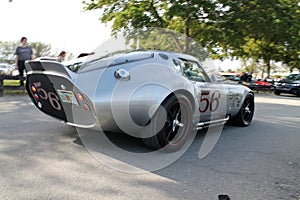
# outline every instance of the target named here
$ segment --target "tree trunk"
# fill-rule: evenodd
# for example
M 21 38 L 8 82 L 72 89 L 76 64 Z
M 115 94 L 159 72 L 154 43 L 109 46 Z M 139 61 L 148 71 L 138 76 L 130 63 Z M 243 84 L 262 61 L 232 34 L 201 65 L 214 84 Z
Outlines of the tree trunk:
M 184 53 L 187 53 L 188 55 L 189 51 L 189 44 L 190 40 L 189 27 L 189 23 L 190 19 L 188 17 L 186 20 L 185 18 L 184 30 L 185 40 L 184 49 Z
M 265 63 L 263 63 L 262 68 L 262 79 L 264 79 L 265 67 Z
M 168 33 L 172 36 L 171 37 L 173 40 L 175 44 L 178 49 L 178 50 L 180 53 L 184 53 L 184 50 L 180 44 L 177 37 L 171 32 Z
M 267 66 L 267 78 L 271 77 L 270 76 L 270 72 L 271 66 L 270 60 L 267 60 L 266 64 Z

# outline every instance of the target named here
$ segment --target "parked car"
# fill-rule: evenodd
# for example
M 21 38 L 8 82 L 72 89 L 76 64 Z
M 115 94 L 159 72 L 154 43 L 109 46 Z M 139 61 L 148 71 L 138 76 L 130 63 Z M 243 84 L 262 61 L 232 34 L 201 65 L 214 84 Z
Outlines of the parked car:
M 194 57 L 184 54 L 152 50 L 154 51 L 139 51 L 111 53 L 107 55 L 88 60 L 77 59 L 63 63 L 48 60 L 30 61 L 26 63 L 27 74 L 26 88 L 33 103 L 39 110 L 67 124 L 81 128 L 94 129 L 98 123 L 103 131 L 110 132 L 138 133 L 147 146 L 154 149 L 168 148 L 172 150 L 180 148 L 186 141 L 191 131 L 225 123 L 230 119 L 232 124 L 245 127 L 251 123 L 255 108 L 253 92 L 247 87 L 237 84 L 225 84 L 213 82 L 201 66 L 199 61 Z
M 281 93 L 285 93 L 292 94 L 298 96 L 300 96 L 300 73 L 298 74 L 293 74 L 289 75 L 286 79 L 283 80 L 278 83 L 277 82 L 276 88 L 274 92 L 276 95 L 280 95 Z
M 255 83 L 257 84 L 258 90 L 262 91 L 260 90 L 266 91 L 270 91 L 275 89 L 275 86 L 271 83 L 267 81 L 261 80 L 256 80 Z
M 251 89 L 252 90 L 260 91 L 259 90 L 258 82 L 257 84 L 256 81 L 252 80 L 253 81 L 239 81 L 239 84 L 241 84 Z
M 285 82 L 284 81 L 299 80 L 299 77 L 300 73 L 295 73 L 288 75 L 287 78 L 286 78 L 281 81 Z
M 7 63 L 0 63 L 0 75 L 12 75 L 13 70 L 14 70 L 13 66 L 12 66 Z
M 240 81 L 240 77 L 236 75 L 230 74 L 221 74 L 221 76 L 229 80 L 234 81 Z

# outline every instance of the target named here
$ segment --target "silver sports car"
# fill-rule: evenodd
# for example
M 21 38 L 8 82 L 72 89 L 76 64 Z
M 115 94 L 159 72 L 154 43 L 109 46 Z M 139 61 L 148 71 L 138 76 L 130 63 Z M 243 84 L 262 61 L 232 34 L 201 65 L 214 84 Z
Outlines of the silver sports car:
M 26 89 L 34 105 L 43 112 L 67 124 L 82 128 L 96 129 L 100 128 L 105 132 L 122 132 L 141 138 L 147 146 L 153 149 L 160 149 L 167 146 L 176 150 L 183 145 L 192 131 L 223 124 L 230 120 L 232 124 L 239 126 L 247 126 L 251 123 L 254 112 L 254 94 L 250 89 L 244 86 L 235 84 L 225 84 L 216 82 L 214 76 L 209 77 L 195 57 L 178 53 L 152 50 L 144 51 L 117 52 L 100 57 L 93 55 L 83 58 L 73 60 L 66 63 L 60 63 L 49 60 L 38 60 L 26 62 L 27 76 Z

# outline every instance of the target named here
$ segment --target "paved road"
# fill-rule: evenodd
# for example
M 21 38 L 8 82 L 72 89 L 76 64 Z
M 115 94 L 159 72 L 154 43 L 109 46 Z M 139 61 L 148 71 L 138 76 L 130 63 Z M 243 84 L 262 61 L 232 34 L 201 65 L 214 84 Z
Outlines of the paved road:
M 240 128 L 229 126 L 225 127 L 219 141 L 211 153 L 205 159 L 198 159 L 198 152 L 205 133 L 198 134 L 193 144 L 183 156 L 171 165 L 167 167 L 152 173 L 134 174 L 120 172 L 107 167 L 92 157 L 82 145 L 74 128 L 62 124 L 38 111 L 33 106 L 27 97 L 6 97 L 0 98 L 0 199 L 158 199 L 195 199 L 212 200 L 217 199 L 219 194 L 227 194 L 233 199 L 243 200 L 276 199 L 300 200 L 300 98 L 288 96 L 280 97 L 268 94 L 258 94 L 256 98 L 256 111 L 254 120 L 249 128 Z M 143 148 L 137 141 L 119 136 L 124 145 L 129 143 L 132 148 Z

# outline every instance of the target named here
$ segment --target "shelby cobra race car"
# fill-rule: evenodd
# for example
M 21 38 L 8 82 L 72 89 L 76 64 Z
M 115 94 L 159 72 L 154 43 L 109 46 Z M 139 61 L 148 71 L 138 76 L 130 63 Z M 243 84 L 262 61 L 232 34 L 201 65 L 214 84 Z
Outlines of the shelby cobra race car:
M 254 94 L 250 89 L 244 86 L 235 84 L 225 84 L 214 81 L 214 76 L 209 77 L 195 57 L 178 53 L 152 50 L 150 51 L 142 51 L 120 52 L 101 57 L 83 58 L 73 60 L 66 63 L 60 63 L 48 60 L 35 60 L 26 62 L 27 76 L 26 89 L 34 105 L 43 112 L 70 125 L 82 128 L 94 129 L 99 126 L 105 132 L 124 132 L 141 138 L 147 146 L 153 149 L 159 149 L 166 146 L 177 149 L 182 146 L 191 131 L 206 128 L 212 126 L 224 124 L 229 120 L 236 126 L 247 126 L 251 123 L 254 112 Z

